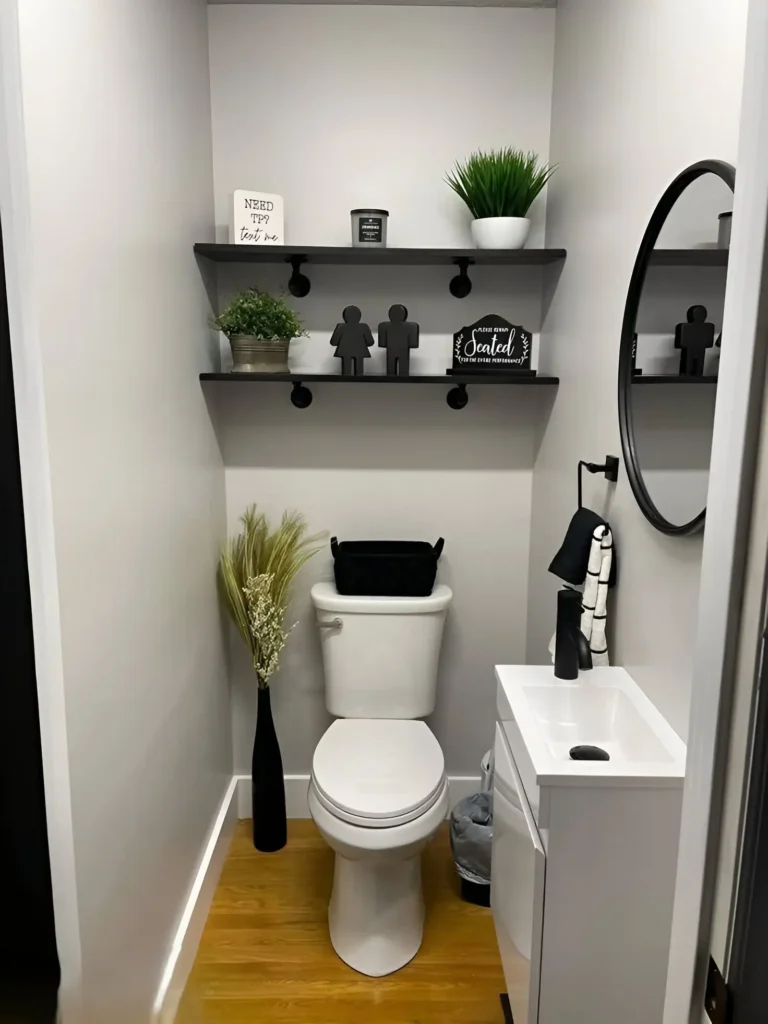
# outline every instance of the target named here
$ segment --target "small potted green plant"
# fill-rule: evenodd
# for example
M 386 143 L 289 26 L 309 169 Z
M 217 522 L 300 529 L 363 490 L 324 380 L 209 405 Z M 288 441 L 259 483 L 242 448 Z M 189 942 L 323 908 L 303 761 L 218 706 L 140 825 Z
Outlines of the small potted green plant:
M 254 287 L 234 296 L 222 313 L 213 320 L 213 324 L 229 338 L 233 359 L 233 372 L 289 372 L 288 357 L 290 341 L 294 338 L 307 335 L 302 322 L 282 297 L 275 297 Z
M 476 247 L 486 249 L 518 249 L 524 246 L 530 227 L 530 219 L 526 216 L 532 204 L 556 169 L 554 165 L 540 164 L 538 155 L 507 147 L 500 150 L 474 152 L 465 162 L 458 162 L 445 180 L 466 204 L 472 215 L 471 232 Z

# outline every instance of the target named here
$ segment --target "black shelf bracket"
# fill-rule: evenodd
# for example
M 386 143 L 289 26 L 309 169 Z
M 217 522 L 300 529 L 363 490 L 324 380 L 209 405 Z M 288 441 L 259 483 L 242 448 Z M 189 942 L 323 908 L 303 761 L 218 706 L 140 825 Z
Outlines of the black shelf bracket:
M 449 390 L 446 397 L 446 401 L 449 407 L 455 410 L 460 410 L 466 407 L 468 400 L 467 388 L 466 384 L 460 384 Z
M 468 258 L 459 257 L 454 260 L 455 265 L 459 266 L 459 272 L 456 276 L 452 278 L 449 284 L 449 290 L 452 295 L 457 298 L 464 298 L 468 296 L 472 289 L 472 282 L 468 275 L 468 267 L 472 261 Z
M 312 391 L 300 381 L 294 381 L 290 397 L 291 402 L 296 408 L 303 409 L 308 407 L 312 404 L 313 398 Z
M 607 455 L 604 464 L 597 464 L 584 461 L 579 461 L 578 466 L 578 507 L 581 508 L 583 504 L 582 497 L 582 469 L 586 469 L 589 473 L 594 474 L 602 473 L 609 482 L 617 483 L 619 468 L 619 458 L 615 456 Z
M 301 265 L 307 262 L 307 257 L 303 255 L 293 255 L 285 261 L 292 265 L 292 274 L 289 280 L 288 285 L 289 292 L 295 297 L 304 297 L 311 291 L 311 283 L 309 279 L 305 274 L 301 273 Z
M 308 408 L 313 403 L 313 392 L 300 380 L 294 380 L 292 384 L 290 399 L 293 406 L 298 409 Z M 446 396 L 446 401 L 449 407 L 455 410 L 460 410 L 466 407 L 468 400 L 467 385 L 462 383 L 457 385 L 449 390 Z

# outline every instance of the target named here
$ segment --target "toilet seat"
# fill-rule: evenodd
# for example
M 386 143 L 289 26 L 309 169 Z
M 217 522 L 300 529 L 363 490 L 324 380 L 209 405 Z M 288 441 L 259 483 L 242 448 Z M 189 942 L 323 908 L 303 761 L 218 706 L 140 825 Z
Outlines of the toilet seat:
M 417 720 L 363 719 L 339 719 L 331 725 L 319 742 L 313 758 L 312 787 L 318 801 L 329 813 L 346 822 L 368 828 L 387 828 L 410 822 L 424 814 L 439 800 L 445 789 L 445 765 L 440 745 L 425 723 Z

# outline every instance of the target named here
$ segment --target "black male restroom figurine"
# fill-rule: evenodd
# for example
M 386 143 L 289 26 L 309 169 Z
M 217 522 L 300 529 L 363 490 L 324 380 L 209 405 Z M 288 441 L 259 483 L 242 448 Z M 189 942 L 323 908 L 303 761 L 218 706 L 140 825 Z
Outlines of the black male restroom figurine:
M 374 340 L 368 325 L 360 322 L 361 318 L 361 310 L 353 304 L 344 308 L 342 316 L 344 322 L 336 325 L 330 341 L 331 346 L 336 346 L 335 357 L 340 358 L 342 363 L 342 375 L 361 375 L 365 372 L 363 360 L 370 357 L 369 348 L 374 345 Z
M 679 375 L 702 376 L 704 372 L 705 353 L 707 349 L 713 347 L 715 339 L 715 327 L 713 323 L 706 321 L 707 313 L 706 307 L 702 305 L 692 305 L 687 312 L 687 322 L 677 324 L 675 330 L 675 347 L 681 350 Z
M 389 320 L 379 324 L 378 331 L 378 347 L 387 349 L 386 366 L 386 375 L 403 376 L 409 376 L 409 366 L 410 350 L 419 347 L 419 324 L 407 321 L 408 311 L 403 304 L 396 304 L 389 307 Z

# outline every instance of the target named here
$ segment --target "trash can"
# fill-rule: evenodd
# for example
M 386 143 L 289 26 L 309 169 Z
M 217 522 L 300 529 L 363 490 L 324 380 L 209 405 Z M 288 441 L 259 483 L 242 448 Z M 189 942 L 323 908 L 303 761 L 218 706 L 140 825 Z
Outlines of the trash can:
M 490 907 L 490 896 L 493 807 L 492 782 L 493 771 L 492 752 L 488 751 L 481 763 L 483 792 L 473 794 L 459 801 L 450 816 L 450 842 L 456 870 L 460 878 L 462 899 L 473 904 L 486 907 Z

